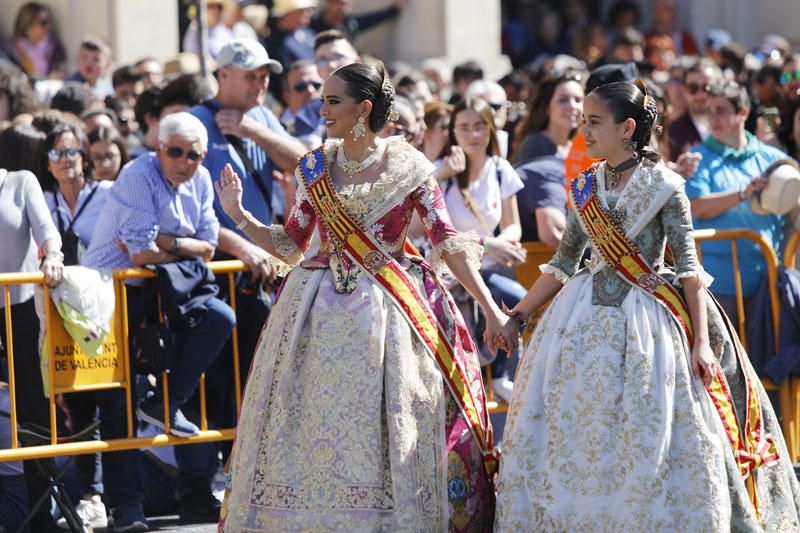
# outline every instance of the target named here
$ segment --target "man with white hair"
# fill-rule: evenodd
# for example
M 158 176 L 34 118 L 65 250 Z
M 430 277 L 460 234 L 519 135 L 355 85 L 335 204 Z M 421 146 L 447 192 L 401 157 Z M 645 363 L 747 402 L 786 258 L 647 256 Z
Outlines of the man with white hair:
M 508 133 L 504 129 L 508 118 L 507 107 L 507 98 L 506 93 L 502 86 L 497 83 L 483 79 L 479 79 L 472 82 L 468 87 L 463 97 L 467 100 L 479 98 L 485 100 L 493 110 L 497 135 L 502 157 L 507 157 L 508 147 Z
M 216 286 L 201 261 L 185 261 L 194 257 L 206 261 L 211 259 L 217 245 L 219 223 L 213 209 L 214 194 L 209 172 L 201 164 L 207 152 L 208 137 L 205 127 L 197 118 L 185 112 L 169 114 L 160 121 L 156 152 L 139 157 L 123 168 L 109 193 L 105 208 L 98 220 L 89 248 L 82 257 L 83 265 L 96 268 L 123 268 L 137 265 L 175 263 L 182 273 L 199 274 L 174 277 L 170 290 L 187 292 L 192 302 L 206 307 L 179 328 L 176 320 L 167 324 L 174 339 L 177 362 L 169 372 L 169 432 L 175 436 L 188 437 L 199 434 L 199 428 L 183 414 L 182 408 L 193 394 L 201 376 L 216 358 L 227 341 L 235 322 L 234 311 L 216 296 Z M 220 504 L 210 492 L 209 480 L 212 473 L 206 465 L 213 464 L 213 447 L 193 445 L 175 447 L 180 470 L 178 479 L 182 515 L 192 519 L 216 520 Z M 159 382 L 155 395 L 141 403 L 136 413 L 141 419 L 161 429 L 165 430 L 163 388 Z M 144 315 L 148 304 L 136 279 L 128 282 L 128 315 L 132 330 Z M 120 410 L 119 417 L 124 428 L 124 411 Z M 176 287 L 176 279 L 187 287 Z M 159 277 L 160 292 L 164 284 Z

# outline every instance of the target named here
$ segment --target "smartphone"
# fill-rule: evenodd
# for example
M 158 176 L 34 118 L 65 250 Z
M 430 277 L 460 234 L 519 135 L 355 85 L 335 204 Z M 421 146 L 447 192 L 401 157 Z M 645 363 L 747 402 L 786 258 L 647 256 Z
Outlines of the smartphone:
M 777 128 L 779 124 L 779 119 L 780 113 L 777 107 L 767 107 L 763 109 L 762 116 L 766 121 L 770 128 L 772 132 L 777 132 Z

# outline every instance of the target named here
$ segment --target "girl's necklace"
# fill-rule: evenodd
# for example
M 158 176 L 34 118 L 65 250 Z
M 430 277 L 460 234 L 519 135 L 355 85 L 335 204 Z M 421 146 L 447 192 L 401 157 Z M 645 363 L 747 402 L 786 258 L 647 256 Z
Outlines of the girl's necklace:
M 615 167 L 611 165 L 606 160 L 606 169 L 608 173 L 609 181 L 611 190 L 616 190 L 617 187 L 621 179 L 621 173 L 633 167 L 638 163 L 638 159 L 634 158 L 629 158 Z

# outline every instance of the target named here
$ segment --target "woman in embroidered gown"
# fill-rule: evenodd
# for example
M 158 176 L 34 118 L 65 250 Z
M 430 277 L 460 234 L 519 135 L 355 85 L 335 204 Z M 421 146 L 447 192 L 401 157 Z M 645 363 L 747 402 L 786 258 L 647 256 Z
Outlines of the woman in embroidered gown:
M 644 93 L 644 86 L 621 82 L 598 87 L 585 99 L 583 132 L 589 156 L 606 160 L 571 184 L 571 206 L 563 242 L 537 282 L 512 312 L 509 331 L 551 297 L 556 296 L 540 321 L 522 359 L 505 433 L 503 462 L 498 480 L 497 531 L 798 531 L 798 486 L 775 413 L 727 321 L 704 290 L 711 280 L 699 265 L 693 241 L 689 203 L 683 189 L 683 180 L 656 160 L 655 153 L 632 159 L 648 141 L 657 114 L 654 101 Z M 633 275 L 630 285 L 621 272 L 635 272 L 631 259 L 636 254 L 653 268 L 650 274 Z M 582 271 L 578 264 L 588 242 L 593 258 Z M 668 244 L 675 260 L 674 272 L 665 266 L 664 247 Z M 675 315 L 662 302 L 674 302 L 684 313 Z M 684 304 L 669 282 L 683 289 Z M 718 385 L 727 384 L 730 396 Z
M 488 313 L 487 339 L 494 339 L 508 319 L 494 303 L 478 272 L 480 252 L 477 235 L 458 234 L 451 225 L 440 192 L 432 176 L 433 166 L 399 136 L 381 140 L 374 135 L 387 121 L 394 93 L 381 71 L 359 64 L 338 69 L 324 85 L 322 113 L 333 141 L 301 158 L 296 174 L 299 189 L 286 226 L 264 226 L 242 210 L 239 178 L 226 167 L 217 186 L 223 207 L 253 241 L 291 268 L 261 337 L 244 396 L 220 527 L 224 531 L 491 531 L 494 507 L 491 430 L 474 346 L 449 295 L 433 272 L 447 266 Z M 418 325 L 412 326 L 398 303 L 430 314 L 453 358 L 448 364 L 432 357 Z M 415 209 L 435 245 L 430 264 L 404 250 L 407 227 Z M 345 232 L 351 239 L 363 234 L 377 249 L 361 259 L 342 243 L 339 230 L 346 217 L 329 214 L 332 204 L 340 205 L 364 232 Z M 381 277 L 380 252 L 393 257 L 395 278 Z M 321 236 L 318 254 L 303 259 L 315 227 Z M 399 284 L 408 289 L 400 301 L 393 295 Z M 317 192 L 328 185 L 324 199 Z

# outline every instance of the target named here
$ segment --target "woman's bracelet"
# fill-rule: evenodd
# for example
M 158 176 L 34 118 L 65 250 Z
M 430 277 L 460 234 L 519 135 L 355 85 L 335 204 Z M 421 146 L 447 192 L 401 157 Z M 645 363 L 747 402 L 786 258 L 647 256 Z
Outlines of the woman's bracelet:
M 518 310 L 509 310 L 504 312 L 511 320 L 515 320 L 518 324 L 518 328 L 523 328 L 528 324 L 528 320 L 522 318 L 522 313 Z
M 244 217 L 241 222 L 240 222 L 236 225 L 236 229 L 240 231 L 244 230 L 244 229 L 250 222 L 249 218 L 249 214 L 248 212 L 244 212 Z

